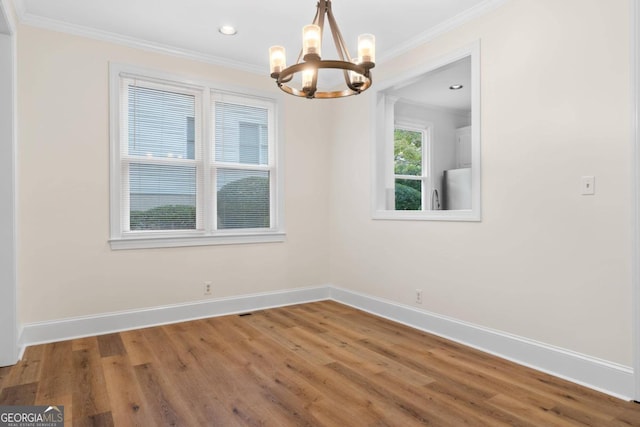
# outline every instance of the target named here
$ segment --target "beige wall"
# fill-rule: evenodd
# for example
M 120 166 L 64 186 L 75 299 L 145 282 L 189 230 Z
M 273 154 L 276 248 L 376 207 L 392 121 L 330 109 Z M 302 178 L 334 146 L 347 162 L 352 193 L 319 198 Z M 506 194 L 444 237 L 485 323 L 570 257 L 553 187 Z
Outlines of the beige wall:
M 632 360 L 631 339 L 630 119 L 629 2 L 592 0 L 513 0 L 493 12 L 375 69 L 377 83 L 474 41 L 481 39 L 482 111 L 483 219 L 481 223 L 373 221 L 369 212 L 371 190 L 369 106 L 372 94 L 368 92 L 355 100 L 336 103 L 336 117 L 348 117 L 335 128 L 332 155 L 332 226 L 331 263 L 333 284 L 629 366 Z M 596 175 L 596 196 L 579 196 L 579 180 L 582 175 Z M 424 289 L 424 301 L 421 305 L 414 302 L 416 288 Z
M 109 234 L 109 205 L 108 62 L 113 61 L 262 90 L 281 96 L 271 79 L 174 57 L 141 51 L 108 43 L 22 26 L 19 30 L 18 60 L 19 74 L 19 266 L 20 320 L 25 323 L 192 301 L 203 298 L 203 280 L 213 280 L 213 298 L 325 284 L 328 280 L 328 188 L 326 184 L 326 168 L 329 153 L 325 128 L 313 123 L 325 113 L 303 99 L 283 98 L 285 153 L 285 208 L 287 239 L 285 243 L 118 251 L 111 251 L 107 241 Z
M 625 365 L 631 365 L 631 301 L 629 15 L 627 0 L 512 0 L 502 7 L 374 70 L 378 82 L 474 41 L 481 39 L 482 101 L 483 220 L 479 223 L 373 221 L 370 214 L 370 93 L 329 103 L 285 98 L 284 116 L 287 242 L 275 244 L 111 251 L 107 242 L 109 221 L 108 61 L 113 61 L 277 92 L 270 79 L 192 61 L 24 26 L 19 28 L 19 267 L 20 321 L 25 323 L 192 301 L 202 298 L 202 281 L 213 280 L 215 298 L 329 283 Z M 596 175 L 596 196 L 579 196 L 579 177 Z M 414 304 L 414 289 L 424 289 L 424 304 Z

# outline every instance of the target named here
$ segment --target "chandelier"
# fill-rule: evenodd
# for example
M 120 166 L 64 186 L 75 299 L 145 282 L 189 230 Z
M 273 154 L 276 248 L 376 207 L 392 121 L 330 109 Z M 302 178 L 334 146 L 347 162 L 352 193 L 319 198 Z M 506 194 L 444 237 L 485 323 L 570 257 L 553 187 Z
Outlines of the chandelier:
M 330 0 L 319 0 L 313 23 L 304 27 L 302 48 L 295 64 L 287 67 L 284 46 L 273 46 L 269 49 L 271 77 L 275 79 L 278 86 L 285 92 L 296 96 L 310 98 L 337 98 L 358 94 L 370 87 L 372 83 L 370 70 L 375 66 L 375 37 L 371 34 L 363 34 L 358 37 L 358 58 L 352 58 L 349 53 L 332 12 Z M 318 90 L 318 79 L 320 70 L 331 69 L 342 71 L 344 82 L 341 89 L 330 91 L 324 91 Z M 321 56 L 321 47 L 325 20 L 326 15 L 339 59 L 340 60 L 324 60 Z M 298 75 L 295 84 L 292 80 Z

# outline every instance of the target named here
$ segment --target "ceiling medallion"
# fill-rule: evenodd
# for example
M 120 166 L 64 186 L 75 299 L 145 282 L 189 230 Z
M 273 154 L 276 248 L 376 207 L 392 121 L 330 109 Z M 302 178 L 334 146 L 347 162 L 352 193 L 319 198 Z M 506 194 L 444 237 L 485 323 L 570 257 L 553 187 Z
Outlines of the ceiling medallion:
M 271 77 L 275 79 L 278 86 L 285 92 L 296 96 L 310 98 L 338 98 L 358 94 L 371 87 L 372 81 L 370 70 L 375 66 L 375 37 L 371 34 L 363 34 L 358 37 L 358 57 L 352 59 L 349 53 L 332 12 L 330 0 L 318 0 L 317 11 L 312 24 L 303 27 L 303 45 L 295 65 L 287 66 L 284 46 L 274 46 L 269 49 Z M 324 69 L 333 69 L 342 71 L 344 78 L 343 88 L 339 90 L 329 91 L 318 90 L 318 78 L 319 72 Z M 339 58 L 335 60 L 321 60 L 321 48 L 325 17 L 329 23 L 330 29 Z M 295 87 L 293 81 L 297 74 L 300 74 Z

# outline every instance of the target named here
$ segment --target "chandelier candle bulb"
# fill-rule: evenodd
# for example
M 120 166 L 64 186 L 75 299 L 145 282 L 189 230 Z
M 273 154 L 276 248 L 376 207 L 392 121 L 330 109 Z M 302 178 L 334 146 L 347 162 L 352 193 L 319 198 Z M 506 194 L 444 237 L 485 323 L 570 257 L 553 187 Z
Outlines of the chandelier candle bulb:
M 280 73 L 286 66 L 286 59 L 285 48 L 281 46 L 273 46 L 269 49 L 270 61 L 270 67 L 271 77 L 274 77 L 280 74 Z
M 321 53 L 321 30 L 319 26 L 314 24 L 304 26 L 303 31 L 303 54 L 305 60 L 314 59 L 320 59 Z
M 355 71 L 349 71 L 349 76 L 351 83 L 355 88 L 359 88 L 363 86 L 365 82 L 365 79 L 363 75 Z M 353 58 L 352 63 L 357 64 L 358 60 Z
M 358 38 L 358 56 L 360 59 L 360 63 L 375 63 L 375 36 L 371 34 L 361 34 Z
M 303 91 L 307 91 L 310 90 L 313 84 L 314 74 L 315 76 L 315 70 L 310 68 L 311 69 L 305 69 L 302 73 L 302 83 Z

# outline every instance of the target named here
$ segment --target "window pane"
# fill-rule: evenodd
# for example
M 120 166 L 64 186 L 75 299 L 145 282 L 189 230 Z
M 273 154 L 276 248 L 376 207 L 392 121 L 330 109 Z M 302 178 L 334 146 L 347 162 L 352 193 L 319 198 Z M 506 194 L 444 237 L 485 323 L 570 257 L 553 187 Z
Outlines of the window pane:
M 422 181 L 420 180 L 396 179 L 395 184 L 395 210 L 421 210 L 422 192 Z
M 195 159 L 195 97 L 191 95 L 128 85 L 128 155 L 154 157 Z
M 179 166 L 132 164 L 129 167 L 130 200 L 130 230 L 183 230 L 196 228 L 196 167 Z
M 422 132 L 399 129 L 396 128 L 394 132 L 394 173 L 397 175 L 414 175 L 418 176 L 422 175 Z
M 218 229 L 257 228 L 270 228 L 270 207 L 269 172 L 261 171 L 218 169 L 217 174 L 217 201 Z
M 268 134 L 267 130 L 268 118 L 268 109 L 264 108 L 220 102 L 214 102 L 215 118 L 215 161 L 264 165 L 268 164 Z

